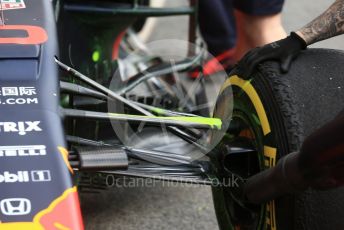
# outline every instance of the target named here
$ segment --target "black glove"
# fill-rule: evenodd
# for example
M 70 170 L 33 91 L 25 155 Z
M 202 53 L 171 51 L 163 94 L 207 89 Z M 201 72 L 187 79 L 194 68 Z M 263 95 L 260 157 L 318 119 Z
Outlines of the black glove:
M 245 77 L 249 77 L 257 66 L 261 62 L 269 60 L 276 60 L 280 62 L 281 72 L 287 73 L 293 60 L 297 57 L 301 50 L 305 49 L 307 46 L 306 42 L 298 35 L 294 32 L 290 32 L 292 33 L 286 38 L 266 45 L 262 47 L 258 47 L 248 52 L 240 61 L 238 65 L 243 72 Z

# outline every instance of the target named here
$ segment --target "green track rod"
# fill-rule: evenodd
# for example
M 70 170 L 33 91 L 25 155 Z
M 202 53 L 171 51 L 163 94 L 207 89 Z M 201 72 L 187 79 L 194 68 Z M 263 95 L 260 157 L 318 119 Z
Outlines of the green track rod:
M 90 111 L 70 109 L 63 109 L 64 116 L 69 117 L 79 118 L 94 119 L 106 119 L 114 121 L 122 122 L 139 123 L 144 123 L 148 125 L 161 126 L 161 125 L 181 127 L 189 128 L 202 129 L 211 129 L 222 130 L 222 121 L 216 118 L 194 117 L 183 117 L 179 116 L 173 117 L 163 117 L 149 116 L 133 115 L 110 113 L 106 113 Z

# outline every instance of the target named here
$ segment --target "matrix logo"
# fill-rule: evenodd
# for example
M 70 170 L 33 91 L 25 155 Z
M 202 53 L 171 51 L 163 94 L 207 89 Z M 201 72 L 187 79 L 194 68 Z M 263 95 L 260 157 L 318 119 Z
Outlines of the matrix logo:
M 12 173 L 8 171 L 3 172 L 0 176 L 0 184 L 3 183 L 27 183 L 31 181 L 32 182 L 47 182 L 51 181 L 51 175 L 49 170 L 37 170 L 33 171 L 19 171 L 15 173 Z
M 23 121 L 18 122 L 0 122 L 0 132 L 9 133 L 17 133 L 20 135 L 26 135 L 28 131 L 29 132 L 41 132 L 42 130 L 39 126 L 41 122 L 39 121 Z

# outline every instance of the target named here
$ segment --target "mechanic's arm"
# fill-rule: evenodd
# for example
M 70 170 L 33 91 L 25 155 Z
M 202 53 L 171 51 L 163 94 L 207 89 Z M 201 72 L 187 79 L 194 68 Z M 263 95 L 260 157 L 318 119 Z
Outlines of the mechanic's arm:
M 248 202 L 258 204 L 263 203 L 289 193 L 293 193 L 302 191 L 308 188 L 323 190 L 339 187 L 344 185 L 344 109 L 337 117 L 307 137 L 302 146 L 299 152 L 291 153 L 279 160 L 276 166 L 261 172 L 248 179 L 244 187 L 244 192 Z
M 344 0 L 336 0 L 325 12 L 308 24 L 295 32 L 292 32 L 287 38 L 271 43 L 259 48 L 256 48 L 248 52 L 239 63 L 239 65 L 245 73 L 246 77 L 250 76 L 258 64 L 267 60 L 276 60 L 280 62 L 282 72 L 286 72 L 288 71 L 293 60 L 297 57 L 301 50 L 305 49 L 309 45 L 344 33 Z
M 308 24 L 295 33 L 300 36 L 306 43 L 308 45 L 339 35 L 344 33 L 344 0 L 336 0 L 325 12 Z

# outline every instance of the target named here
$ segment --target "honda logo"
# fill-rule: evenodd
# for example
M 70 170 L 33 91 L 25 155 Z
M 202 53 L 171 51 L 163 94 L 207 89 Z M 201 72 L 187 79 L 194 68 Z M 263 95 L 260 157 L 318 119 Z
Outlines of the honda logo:
M 30 213 L 31 211 L 31 204 L 30 200 L 23 198 L 13 198 L 9 199 L 5 199 L 0 202 L 0 209 L 3 215 L 12 216 L 26 215 Z

